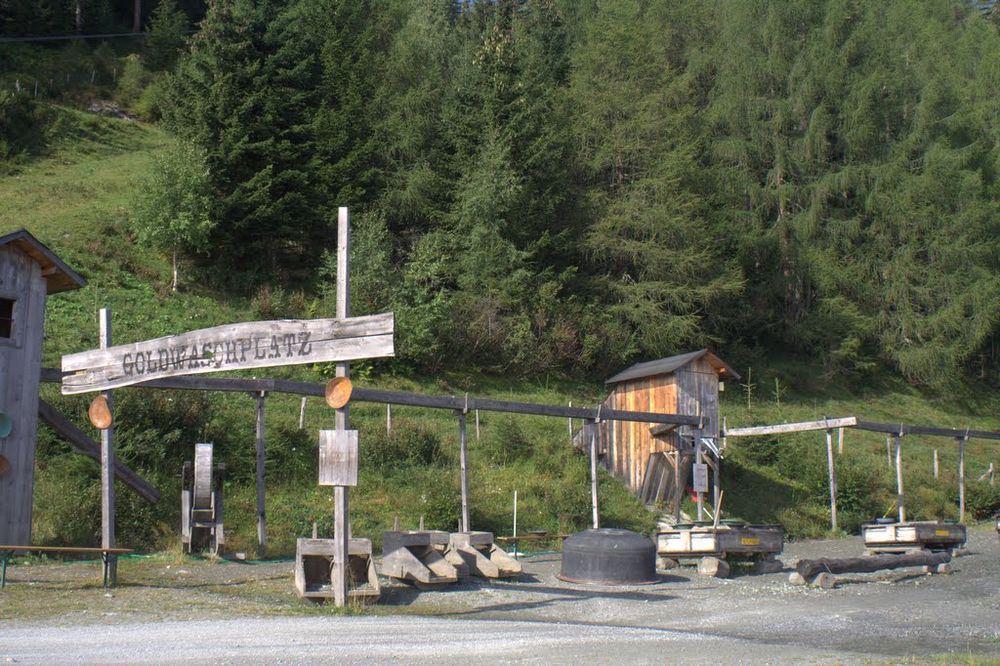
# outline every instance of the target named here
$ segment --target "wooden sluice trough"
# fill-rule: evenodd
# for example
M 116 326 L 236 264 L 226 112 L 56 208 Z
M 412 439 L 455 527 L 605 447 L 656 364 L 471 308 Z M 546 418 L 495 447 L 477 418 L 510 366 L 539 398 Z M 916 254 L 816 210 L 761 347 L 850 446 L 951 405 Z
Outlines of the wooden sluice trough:
M 862 532 L 867 554 L 898 553 L 917 552 L 923 550 L 952 552 L 957 549 L 963 548 L 967 539 L 967 531 L 965 526 L 957 523 L 949 523 L 933 521 L 898 523 L 876 523 L 862 525 Z
M 194 463 L 185 462 L 182 469 L 181 514 L 181 532 L 182 548 L 185 553 L 197 552 L 207 548 L 213 553 L 217 553 L 225 541 L 223 519 L 223 499 L 222 492 L 225 470 L 224 464 L 212 464 L 213 445 L 209 443 L 196 443 L 195 448 Z
M 319 602 L 334 598 L 334 590 L 331 576 L 335 554 L 335 539 L 299 538 L 297 542 L 295 568 L 295 586 L 299 597 Z M 348 598 L 362 600 L 376 601 L 382 592 L 374 563 L 371 540 L 361 538 L 350 538 L 348 545 Z
M 390 577 L 411 582 L 420 589 L 433 588 L 457 582 L 459 575 L 457 568 L 444 556 L 450 542 L 450 534 L 444 531 L 414 530 L 416 531 L 386 531 L 383 535 L 383 548 L 382 573 Z
M 521 574 L 522 565 L 494 543 L 494 535 L 489 532 L 471 531 L 450 534 L 449 545 L 445 554 L 446 559 L 457 569 L 460 577 L 472 575 L 487 578 L 501 578 Z
M 656 536 L 657 554 L 667 566 L 674 566 L 681 561 L 698 559 L 702 560 L 698 570 L 719 577 L 727 577 L 732 563 L 753 563 L 758 573 L 767 573 L 779 571 L 783 565 L 775 557 L 783 551 L 784 539 L 783 527 L 779 525 L 752 525 L 725 522 L 718 526 L 708 525 L 680 525 L 672 529 L 661 530 Z

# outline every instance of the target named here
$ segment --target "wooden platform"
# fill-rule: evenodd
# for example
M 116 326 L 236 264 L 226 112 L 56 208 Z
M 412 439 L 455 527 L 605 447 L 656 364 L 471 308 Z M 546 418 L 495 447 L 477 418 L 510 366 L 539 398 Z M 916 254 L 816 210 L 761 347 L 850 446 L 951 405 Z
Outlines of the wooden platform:
M 967 538 L 966 526 L 956 523 L 948 523 L 933 521 L 881 524 L 866 524 L 862 526 L 862 534 L 868 554 L 887 553 L 903 553 L 924 550 L 938 551 L 943 550 L 950 551 L 964 546 Z
M 779 525 L 723 525 L 716 528 L 711 526 L 696 526 L 662 530 L 657 535 L 657 554 L 662 557 L 675 559 L 696 558 L 711 556 L 723 559 L 762 559 L 780 554 L 783 550 L 783 527 Z

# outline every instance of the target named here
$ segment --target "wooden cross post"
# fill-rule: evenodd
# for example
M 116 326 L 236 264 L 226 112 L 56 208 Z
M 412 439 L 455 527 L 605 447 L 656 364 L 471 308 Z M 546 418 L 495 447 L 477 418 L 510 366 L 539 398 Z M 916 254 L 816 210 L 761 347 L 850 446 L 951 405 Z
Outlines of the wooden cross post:
M 256 498 L 257 520 L 258 556 L 263 558 L 266 553 L 265 485 L 265 404 L 266 392 L 260 391 L 256 396 Z
M 334 509 L 334 565 L 331 574 L 335 603 L 339 608 L 346 605 L 348 592 L 349 534 L 349 515 L 348 488 L 337 484 L 335 488 Z M 341 319 L 347 318 L 349 310 L 349 212 L 347 207 L 339 207 L 338 212 L 336 311 L 336 318 Z M 345 405 L 335 411 L 335 430 L 339 433 L 345 432 L 349 426 L 349 407 Z M 336 377 L 349 377 L 349 363 L 339 361 L 336 365 Z
M 905 523 L 906 519 L 903 484 L 902 459 L 902 453 L 901 444 L 903 433 L 901 428 L 899 433 L 895 437 L 895 457 L 896 461 L 897 493 L 898 519 L 900 523 Z
M 101 430 L 101 478 L 102 500 L 101 504 L 102 514 L 102 548 L 116 548 L 115 521 L 115 456 L 113 446 L 114 423 L 112 418 L 112 424 Z M 99 314 L 100 348 L 105 349 L 112 345 L 111 312 L 106 308 L 101 308 Z M 110 553 L 106 555 L 106 577 L 105 582 L 114 585 L 117 579 L 117 557 Z M 114 414 L 112 390 L 102 392 L 110 413 Z
M 837 511 L 837 487 L 834 460 L 832 440 L 833 433 L 831 429 L 826 429 L 826 443 L 828 462 L 829 489 L 830 497 L 831 519 L 831 530 L 835 532 L 838 528 Z
M 703 455 L 701 439 L 701 431 L 699 430 L 695 432 L 695 454 L 696 464 L 700 470 L 703 463 Z M 700 488 L 696 488 L 697 502 L 697 520 L 699 521 L 703 520 L 704 504 L 704 499 L 702 490 Z

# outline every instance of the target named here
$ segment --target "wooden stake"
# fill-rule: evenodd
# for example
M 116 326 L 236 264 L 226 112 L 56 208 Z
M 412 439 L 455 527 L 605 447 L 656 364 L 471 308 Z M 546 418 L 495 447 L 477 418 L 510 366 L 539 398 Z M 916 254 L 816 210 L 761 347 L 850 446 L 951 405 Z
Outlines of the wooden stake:
M 386 407 L 386 432 L 391 434 L 392 427 L 392 423 L 391 404 L 387 402 Z
M 968 437 L 958 437 L 959 454 L 958 472 L 959 480 L 959 522 L 964 524 L 965 520 L 965 493 L 966 489 L 965 478 L 965 445 Z
M 826 443 L 828 459 L 828 470 L 831 514 L 831 530 L 835 532 L 838 528 L 836 496 L 837 498 L 837 487 L 834 460 L 832 442 L 832 430 L 828 429 L 826 432 Z
M 101 504 L 102 526 L 102 548 L 116 548 L 115 522 L 116 518 L 115 479 L 115 455 L 113 445 L 115 427 L 112 418 L 112 425 L 101 431 L 101 482 L 102 500 Z M 99 312 L 100 349 L 106 349 L 112 345 L 111 311 L 102 307 Z M 117 557 L 108 553 L 106 571 L 107 577 L 105 582 L 114 585 L 117 578 Z M 112 390 L 102 392 L 107 403 L 109 411 L 114 414 Z
M 302 397 L 300 405 L 299 424 L 299 429 L 302 430 L 304 429 L 305 421 L 305 414 L 307 401 L 307 397 Z
M 257 520 L 258 556 L 263 557 L 266 553 L 266 546 L 267 542 L 266 535 L 265 460 L 265 404 L 266 392 L 260 390 L 256 397 L 256 498 Z
M 935 448 L 933 451 L 933 475 L 935 479 L 939 479 L 939 460 L 938 449 Z
M 339 607 L 346 606 L 348 593 L 349 557 L 348 549 L 350 528 L 348 511 L 349 507 L 348 487 L 335 486 L 334 501 L 334 561 L 331 573 L 335 604 Z M 341 206 L 338 210 L 336 314 L 336 318 L 347 318 L 349 311 L 349 228 L 350 220 L 348 208 Z M 335 430 L 343 432 L 349 428 L 349 409 L 347 405 L 335 411 Z M 344 362 L 336 364 L 336 377 L 349 377 L 349 364 Z
M 893 466 L 891 448 L 891 438 L 888 434 L 886 437 L 886 444 L 887 464 L 890 468 Z
M 572 417 L 568 418 L 568 422 L 569 440 L 572 445 L 573 439 L 573 421 Z M 572 409 L 572 401 L 569 401 L 568 406 Z
M 843 450 L 844 438 L 844 428 L 840 427 L 842 428 L 838 428 L 838 455 L 843 455 L 844 449 Z
M 480 439 L 480 424 L 479 411 L 477 408 L 475 411 L 475 419 L 476 435 L 477 443 Z
M 902 435 L 898 433 L 895 437 L 896 466 L 897 486 L 897 495 L 898 519 L 900 523 L 906 523 L 903 482 L 902 461 L 901 443 Z
M 470 532 L 469 502 L 468 496 L 467 451 L 466 422 L 465 412 L 460 411 L 456 411 L 459 421 L 460 453 L 461 493 L 462 510 L 461 523 L 461 532 Z

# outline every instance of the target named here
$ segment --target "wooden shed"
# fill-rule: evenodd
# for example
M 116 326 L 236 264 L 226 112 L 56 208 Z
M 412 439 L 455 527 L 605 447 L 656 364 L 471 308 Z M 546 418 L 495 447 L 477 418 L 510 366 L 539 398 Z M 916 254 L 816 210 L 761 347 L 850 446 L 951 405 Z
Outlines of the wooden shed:
M 637 364 L 605 380 L 612 390 L 603 404 L 610 409 L 653 412 L 700 416 L 703 420 L 699 436 L 715 438 L 719 433 L 719 394 L 721 380 L 739 380 L 739 375 L 708 348 L 689 353 Z M 603 465 L 635 494 L 649 503 L 663 497 L 665 485 L 657 480 L 655 484 L 646 476 L 650 461 L 665 453 L 677 453 L 674 458 L 674 470 L 677 477 L 680 453 L 692 451 L 696 429 L 663 427 L 653 428 L 643 423 L 608 421 L 597 424 L 598 452 Z M 655 486 L 660 489 L 655 492 L 642 492 Z
M 85 280 L 66 265 L 25 229 L 0 237 L 0 545 L 30 545 L 34 471 L 44 317 L 46 295 L 85 286 Z

